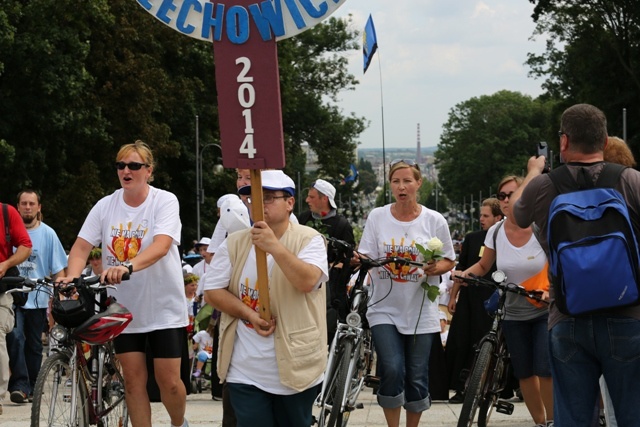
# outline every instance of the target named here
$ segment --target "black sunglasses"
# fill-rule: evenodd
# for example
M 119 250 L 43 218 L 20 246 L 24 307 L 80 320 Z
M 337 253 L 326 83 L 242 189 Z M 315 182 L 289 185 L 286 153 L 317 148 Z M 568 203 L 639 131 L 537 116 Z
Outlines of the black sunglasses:
M 116 168 L 119 170 L 124 170 L 126 166 L 127 167 L 132 171 L 136 171 L 141 169 L 144 165 L 144 167 L 149 167 L 149 165 L 144 163 L 134 162 L 127 163 L 120 161 L 115 163 Z
M 415 161 L 411 160 L 399 159 L 394 159 L 389 163 L 389 167 L 390 169 L 394 167 L 396 165 L 400 163 L 403 163 L 411 167 L 413 167 L 419 170 L 419 166 L 418 165 Z
M 496 197 L 499 199 L 497 200 L 503 201 L 507 198 L 511 198 L 514 192 L 513 191 L 509 193 L 501 192 L 499 192 Z

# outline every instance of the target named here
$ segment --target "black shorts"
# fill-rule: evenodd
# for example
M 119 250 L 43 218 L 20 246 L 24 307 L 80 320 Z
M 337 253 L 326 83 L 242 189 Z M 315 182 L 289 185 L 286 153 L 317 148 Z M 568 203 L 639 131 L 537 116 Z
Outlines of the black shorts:
M 186 327 L 177 328 L 158 330 L 142 333 L 122 334 L 115 338 L 114 343 L 116 354 L 132 352 L 138 352 L 145 353 L 148 347 L 155 358 L 181 358 L 184 344 L 187 340 Z

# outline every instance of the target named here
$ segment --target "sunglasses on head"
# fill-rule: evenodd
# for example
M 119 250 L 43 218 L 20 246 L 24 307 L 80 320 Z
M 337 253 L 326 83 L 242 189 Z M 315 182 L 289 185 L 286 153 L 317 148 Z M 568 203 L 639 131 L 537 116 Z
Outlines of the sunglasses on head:
M 403 163 L 411 167 L 413 167 L 419 170 L 418 164 L 414 161 L 409 159 L 410 160 L 400 159 L 393 159 L 389 164 L 390 169 L 394 167 L 396 165 L 400 163 Z
M 128 166 L 129 170 L 135 171 L 139 170 L 143 167 L 148 167 L 149 165 L 144 163 L 134 162 L 127 163 L 120 161 L 115 163 L 116 168 L 119 170 L 124 170 L 126 166 L 127 168 Z
M 499 199 L 497 200 L 503 201 L 507 198 L 511 198 L 514 192 L 513 191 L 508 193 L 503 192 L 499 192 L 496 197 Z

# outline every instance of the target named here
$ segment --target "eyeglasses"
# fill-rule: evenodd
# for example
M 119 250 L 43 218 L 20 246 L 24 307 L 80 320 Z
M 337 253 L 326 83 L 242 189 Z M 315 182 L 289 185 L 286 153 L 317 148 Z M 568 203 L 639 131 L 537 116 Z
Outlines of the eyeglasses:
M 270 194 L 264 194 L 263 197 L 263 204 L 269 204 L 273 203 L 276 199 L 286 199 L 292 196 L 289 195 L 277 196 Z M 250 197 L 247 198 L 247 203 L 252 204 L 251 197 Z
M 570 135 L 565 132 L 561 130 L 558 131 L 558 136 L 561 137 L 563 136 L 561 135 L 566 135 L 568 138 L 569 136 Z
M 134 171 L 140 170 L 143 166 L 145 167 L 149 167 L 149 164 L 134 162 L 127 163 L 120 161 L 121 162 L 116 162 L 115 165 L 118 170 L 124 170 L 126 166 L 127 168 L 128 166 L 129 170 Z
M 499 199 L 497 200 L 503 201 L 507 198 L 511 198 L 514 192 L 513 191 L 508 193 L 503 192 L 499 192 L 496 197 Z
M 396 165 L 400 163 L 404 163 L 409 166 L 415 168 L 419 170 L 419 168 L 418 164 L 414 161 L 409 159 L 410 160 L 400 159 L 394 159 L 389 163 L 389 167 L 390 169 L 394 167 Z

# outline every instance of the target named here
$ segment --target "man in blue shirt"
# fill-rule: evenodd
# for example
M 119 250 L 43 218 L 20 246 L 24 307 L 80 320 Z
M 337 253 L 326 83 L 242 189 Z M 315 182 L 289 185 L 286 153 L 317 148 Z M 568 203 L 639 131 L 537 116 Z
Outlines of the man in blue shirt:
M 11 401 L 18 404 L 25 403 L 32 394 L 42 361 L 42 333 L 47 322 L 47 309 L 49 305 L 50 296 L 46 288 L 39 288 L 29 294 L 26 304 L 22 307 L 16 307 L 16 324 L 14 330 L 6 336 L 10 362 L 11 375 L 8 387 Z M 39 194 L 32 190 L 26 190 L 19 193 L 17 209 L 21 216 L 33 245 L 31 256 L 18 266 L 21 276 L 36 279 L 51 276 L 55 278 L 63 274 L 67 264 L 66 254 L 61 243 L 53 229 L 42 222 L 41 204 Z

